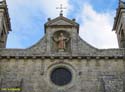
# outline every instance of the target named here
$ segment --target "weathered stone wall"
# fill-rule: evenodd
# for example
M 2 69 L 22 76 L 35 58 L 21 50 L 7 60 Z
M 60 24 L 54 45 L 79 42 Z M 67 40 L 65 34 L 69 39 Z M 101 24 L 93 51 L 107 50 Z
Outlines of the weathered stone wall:
M 109 58 L 101 59 L 89 59 L 91 58 L 85 59 L 52 59 L 32 58 L 11 58 L 5 59 L 7 58 L 2 58 L 0 61 L 0 87 L 9 88 L 11 88 L 18 87 L 22 89 L 22 92 L 123 92 L 125 91 L 123 87 L 124 83 L 125 63 L 123 59 L 107 59 Z M 66 67 L 71 71 L 73 76 L 72 80 L 68 85 L 64 86 L 56 86 L 55 83 L 54 85 L 50 79 L 50 75 L 52 70 L 57 67 Z
M 45 24 L 45 36 L 37 43 L 29 48 L 25 49 L 5 49 L 1 48 L 0 50 L 0 92 L 10 92 L 15 91 L 11 89 L 14 88 L 20 88 L 21 90 L 15 92 L 125 92 L 125 59 L 124 61 L 125 53 L 125 49 L 122 48 L 118 49 L 99 49 L 95 48 L 87 43 L 79 37 L 79 24 L 77 24 L 74 20 L 70 20 L 60 15 L 60 16 L 52 20 L 48 19 L 50 20 Z M 61 67 L 68 69 L 72 75 L 71 82 L 69 82 L 69 84 L 62 86 L 58 86 L 54 84 L 51 80 L 50 76 L 53 70 L 57 68 L 63 68 Z M 58 35 L 62 32 L 65 32 L 64 37 L 68 36 L 69 40 L 66 44 L 65 42 L 66 48 L 63 48 L 63 51 L 60 51 L 57 43 L 53 41 L 54 34 Z M 1 88 L 5 88 L 4 90 L 2 89 Z

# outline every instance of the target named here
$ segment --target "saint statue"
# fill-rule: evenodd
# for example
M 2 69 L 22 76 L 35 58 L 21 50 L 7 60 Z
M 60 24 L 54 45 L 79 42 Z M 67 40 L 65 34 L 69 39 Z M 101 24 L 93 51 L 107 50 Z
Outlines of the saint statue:
M 57 42 L 57 46 L 59 51 L 64 51 L 66 48 L 66 43 L 69 39 L 67 37 L 66 38 L 62 32 L 61 32 L 58 37 L 59 38 L 54 38 L 54 42 L 55 40 Z

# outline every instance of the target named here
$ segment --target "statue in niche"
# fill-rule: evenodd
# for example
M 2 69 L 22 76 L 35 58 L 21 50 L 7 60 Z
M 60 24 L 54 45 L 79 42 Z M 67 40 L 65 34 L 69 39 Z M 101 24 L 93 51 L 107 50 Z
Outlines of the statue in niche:
M 65 51 L 66 47 L 66 42 L 70 41 L 69 40 L 69 38 L 64 36 L 64 34 L 62 32 L 58 34 L 60 35 L 56 38 L 57 37 L 54 37 L 54 41 L 57 43 L 58 51 Z

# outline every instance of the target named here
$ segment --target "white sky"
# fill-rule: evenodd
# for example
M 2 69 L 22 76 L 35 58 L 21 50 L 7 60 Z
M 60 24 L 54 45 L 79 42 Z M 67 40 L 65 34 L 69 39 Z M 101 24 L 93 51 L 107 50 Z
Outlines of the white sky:
M 112 31 L 112 29 L 115 13 L 116 10 L 110 10 L 109 7 L 106 11 L 98 12 L 95 7 L 94 9 L 92 3 L 89 3 L 84 0 L 79 0 L 79 3 L 77 0 L 77 2 L 73 0 L 72 1 L 68 0 L 24 0 L 7 0 L 11 21 L 12 27 L 12 31 L 9 35 L 7 45 L 8 48 L 26 48 L 36 43 L 37 42 L 43 37 L 44 33 L 44 24 L 47 20 L 48 17 L 54 18 L 59 16 L 59 10 L 56 10 L 56 6 L 57 7 L 61 4 L 65 5 L 63 6 L 68 8 L 64 11 L 64 15 L 71 19 L 74 17 L 76 20 L 80 25 L 80 36 L 87 42 L 93 46 L 99 48 L 116 48 L 118 47 L 117 42 L 117 40 L 115 32 Z M 78 11 L 79 8 L 79 12 L 70 12 L 73 11 Z M 103 2 L 106 0 L 102 0 Z M 73 4 L 70 3 L 72 2 Z M 78 6 L 75 5 L 77 4 Z

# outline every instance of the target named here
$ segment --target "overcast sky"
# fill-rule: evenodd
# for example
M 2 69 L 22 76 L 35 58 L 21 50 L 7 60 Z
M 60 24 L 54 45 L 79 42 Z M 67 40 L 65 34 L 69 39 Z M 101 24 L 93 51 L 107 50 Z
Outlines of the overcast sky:
M 80 36 L 86 41 L 93 46 L 99 48 L 117 48 L 117 40 L 115 32 L 112 31 L 113 23 L 115 15 L 116 9 L 118 6 L 118 0 L 7 0 L 11 22 L 12 32 L 10 32 L 8 37 L 7 46 L 9 48 L 27 48 L 31 46 L 40 40 L 44 35 L 44 23 L 48 22 L 47 21 L 47 18 L 55 18 L 59 16 L 59 10 L 58 10 L 55 8 L 61 5 L 59 4 L 64 4 L 62 5 L 68 9 L 64 10 L 64 16 L 70 19 L 71 19 L 75 18 L 77 23 L 81 24 L 80 25 Z

